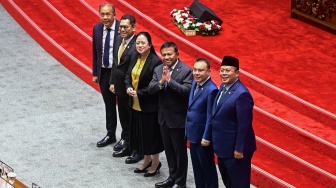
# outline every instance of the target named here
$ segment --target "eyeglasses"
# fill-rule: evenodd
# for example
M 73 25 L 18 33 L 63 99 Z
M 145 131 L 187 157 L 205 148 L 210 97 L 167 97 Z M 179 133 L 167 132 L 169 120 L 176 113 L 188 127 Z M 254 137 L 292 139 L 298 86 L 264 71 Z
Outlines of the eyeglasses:
M 120 25 L 119 27 L 120 31 L 122 29 L 128 30 L 127 29 L 131 27 L 129 26 L 124 26 Z
M 233 70 L 228 68 L 229 69 L 220 69 L 220 73 L 222 73 L 227 74 L 231 72 L 235 72 L 237 70 Z

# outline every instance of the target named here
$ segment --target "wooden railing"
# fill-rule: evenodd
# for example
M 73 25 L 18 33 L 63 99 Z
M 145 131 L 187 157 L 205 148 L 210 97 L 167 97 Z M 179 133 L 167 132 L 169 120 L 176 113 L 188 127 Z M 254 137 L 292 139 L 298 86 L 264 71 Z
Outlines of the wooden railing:
M 329 32 L 336 34 L 336 0 L 291 0 L 291 17 L 294 18 L 301 20 L 307 23 L 320 28 Z

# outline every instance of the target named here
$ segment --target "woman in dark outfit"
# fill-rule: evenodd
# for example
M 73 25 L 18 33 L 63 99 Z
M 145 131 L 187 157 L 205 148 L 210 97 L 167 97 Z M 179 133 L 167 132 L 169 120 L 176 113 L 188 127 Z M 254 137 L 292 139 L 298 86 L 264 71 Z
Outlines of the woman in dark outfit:
M 130 151 L 137 150 L 140 155 L 144 154 L 144 161 L 142 165 L 134 170 L 134 173 L 145 173 L 144 177 L 154 176 L 159 170 L 161 166 L 161 162 L 159 160 L 159 153 L 163 151 L 164 149 L 158 122 L 158 95 L 151 96 L 148 92 L 148 86 L 153 76 L 154 68 L 162 63 L 162 62 L 157 55 L 152 44 L 151 38 L 148 32 L 141 32 L 137 35 L 136 42 L 136 48 L 138 53 L 134 53 L 132 56 L 129 68 L 125 79 L 127 91 L 127 94 L 131 96 L 130 104 L 132 109 L 131 114 L 130 143 Z

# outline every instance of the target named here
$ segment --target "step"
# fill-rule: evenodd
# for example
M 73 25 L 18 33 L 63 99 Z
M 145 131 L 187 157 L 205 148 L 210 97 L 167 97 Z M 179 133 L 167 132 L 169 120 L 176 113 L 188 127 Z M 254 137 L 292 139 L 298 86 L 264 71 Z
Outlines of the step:
M 45 18 L 43 13 L 39 11 L 37 6 L 33 2 L 11 1 L 3 0 L 1 3 L 12 16 L 32 37 L 38 43 L 49 53 L 66 67 L 72 72 L 78 76 L 84 81 L 96 89 L 98 89 L 98 87 L 92 83 L 91 69 L 86 65 L 72 55 L 69 51 L 65 50 L 66 45 L 63 47 L 47 34 L 36 22 L 41 18 Z M 45 29 L 55 27 L 52 22 L 48 23 L 44 22 Z M 79 67 L 74 68 L 73 64 Z M 38 19 L 33 21 L 32 18 Z M 48 20 L 53 20 L 49 18 Z
M 37 3 L 32 0 L 17 0 L 13 1 L 17 6 L 21 8 L 24 13 L 42 30 L 49 36 L 58 44 L 63 48 L 67 50 L 71 54 L 75 54 L 76 58 L 83 62 L 90 62 L 90 58 L 83 54 L 90 54 L 92 49 L 81 48 L 81 46 L 78 42 L 74 40 L 74 36 L 69 34 L 74 32 L 67 32 L 68 28 L 69 29 L 74 27 L 67 26 L 69 27 L 59 27 L 59 24 L 63 24 L 53 21 L 58 19 L 57 13 L 51 13 L 50 9 L 45 7 L 48 7 L 44 0 L 42 3 Z M 89 65 L 91 64 L 86 64 Z
M 193 57 L 189 57 L 189 59 L 187 56 L 188 56 L 188 53 L 182 52 L 181 55 L 181 57 L 185 56 L 187 57 L 187 58 L 186 57 L 187 61 L 191 61 L 189 62 L 192 63 L 194 58 Z M 140 28 L 140 29 L 144 29 L 145 28 L 138 27 L 137 30 Z M 156 49 L 158 49 L 157 46 Z M 162 43 L 163 43 L 163 42 L 162 41 Z M 190 55 L 189 54 L 189 56 L 190 56 Z
M 308 117 L 312 118 L 316 121 L 328 126 L 335 130 L 336 128 L 336 115 L 297 97 L 247 72 L 241 69 L 240 73 L 240 77 L 248 87 L 253 89 L 270 98 L 288 106 L 290 108 Z M 130 4 L 125 1 L 118 0 L 113 3 L 125 12 L 129 12 L 134 15 L 137 15 L 142 23 L 147 25 L 151 25 L 152 30 L 151 31 L 159 33 L 164 38 L 175 41 L 180 47 L 187 51 L 196 58 L 201 56 L 206 57 L 215 62 L 212 67 L 218 70 L 221 59 L 199 47 L 188 40 L 184 37 L 181 37 L 181 34 L 177 34 L 171 31 L 180 32 L 174 30 L 175 26 L 173 26 L 169 21 L 164 27 L 151 18 L 141 12 Z M 173 27 L 167 27 L 168 25 Z M 158 18 L 157 18 L 159 20 L 163 20 Z M 170 28 L 169 30 L 166 28 Z
M 269 150 L 263 154 L 277 152 L 277 157 L 273 160 L 282 161 L 287 161 L 288 165 L 293 168 L 291 169 L 299 172 L 303 174 L 307 173 L 306 177 L 320 177 L 320 179 L 326 178 L 323 181 L 327 182 L 331 180 L 336 181 L 336 176 L 332 174 L 336 174 L 336 169 L 334 168 L 336 165 L 336 161 L 333 156 L 333 153 L 326 154 L 322 153 L 314 148 L 312 148 L 309 142 L 304 142 L 304 140 L 298 140 L 301 138 L 293 138 L 290 132 L 283 131 L 283 132 L 271 127 L 279 125 L 274 125 L 270 126 L 268 121 L 267 124 L 255 119 L 254 121 L 257 125 L 254 130 L 260 134 L 257 135 L 258 151 L 260 153 L 259 146 L 262 146 L 264 150 Z
M 101 21 L 98 12 L 98 8 L 93 10 L 86 6 L 85 1 L 71 0 L 66 1 L 56 0 L 48 0 L 51 6 L 52 6 L 58 11 L 75 26 L 77 27 L 84 33 L 89 36 L 89 45 L 91 45 L 92 37 L 92 31 L 93 25 Z M 68 8 L 71 7 L 71 9 Z
M 308 174 L 308 177 L 306 173 L 310 171 L 304 171 L 307 169 L 299 169 L 301 166 L 294 162 L 292 159 L 283 157 L 281 154 L 279 158 L 279 152 L 270 148 L 266 145 L 258 142 L 257 147 L 257 153 L 256 151 L 252 160 L 253 165 L 255 165 L 274 176 L 283 180 L 287 183 L 296 187 L 315 187 L 313 188 L 325 187 L 322 183 L 326 183 L 326 181 L 321 181 L 319 180 L 326 178 L 323 176 L 317 176 L 313 178 Z M 318 179 L 319 181 L 317 181 L 314 179 Z M 331 183 L 327 181 L 330 184 Z

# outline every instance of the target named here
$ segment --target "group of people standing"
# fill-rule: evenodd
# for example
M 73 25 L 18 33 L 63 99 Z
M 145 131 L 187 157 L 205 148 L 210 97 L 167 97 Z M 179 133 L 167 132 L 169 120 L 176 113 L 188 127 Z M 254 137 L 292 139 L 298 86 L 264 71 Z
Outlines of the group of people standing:
M 239 60 L 231 56 L 224 56 L 220 70 L 220 76 L 222 83 L 219 90 L 210 77 L 210 62 L 203 57 L 196 60 L 192 69 L 179 59 L 179 53 L 177 45 L 172 42 L 165 42 L 160 49 L 162 61 L 155 52 L 150 34 L 146 31 L 135 34 L 136 20 L 132 15 L 127 14 L 122 16 L 120 21 L 115 19 L 115 6 L 110 3 L 104 3 L 99 6 L 99 11 L 101 22 L 96 24 L 93 29 L 93 82 L 99 84 L 105 105 L 107 135 L 97 143 L 97 147 L 104 147 L 115 142 L 113 157 L 127 157 L 125 163 L 130 164 L 144 161 L 133 173 L 144 173 L 145 177 L 155 176 L 159 171 L 162 165 L 159 159 L 159 153 L 165 151 L 170 176 L 164 181 L 156 183 L 154 187 L 167 187 L 182 188 L 186 186 L 188 164 L 187 145 L 187 140 L 190 140 L 190 152 L 193 168 L 196 187 L 203 188 L 218 187 L 218 179 L 216 165 L 214 159 L 214 152 L 217 156 L 219 169 L 225 186 L 229 188 L 244 187 L 250 187 L 251 161 L 253 154 L 256 149 L 255 137 L 252 125 L 252 119 L 253 99 L 250 93 L 238 78 L 239 70 Z M 121 138 L 117 143 L 116 136 L 117 116 L 116 105 L 122 129 Z

